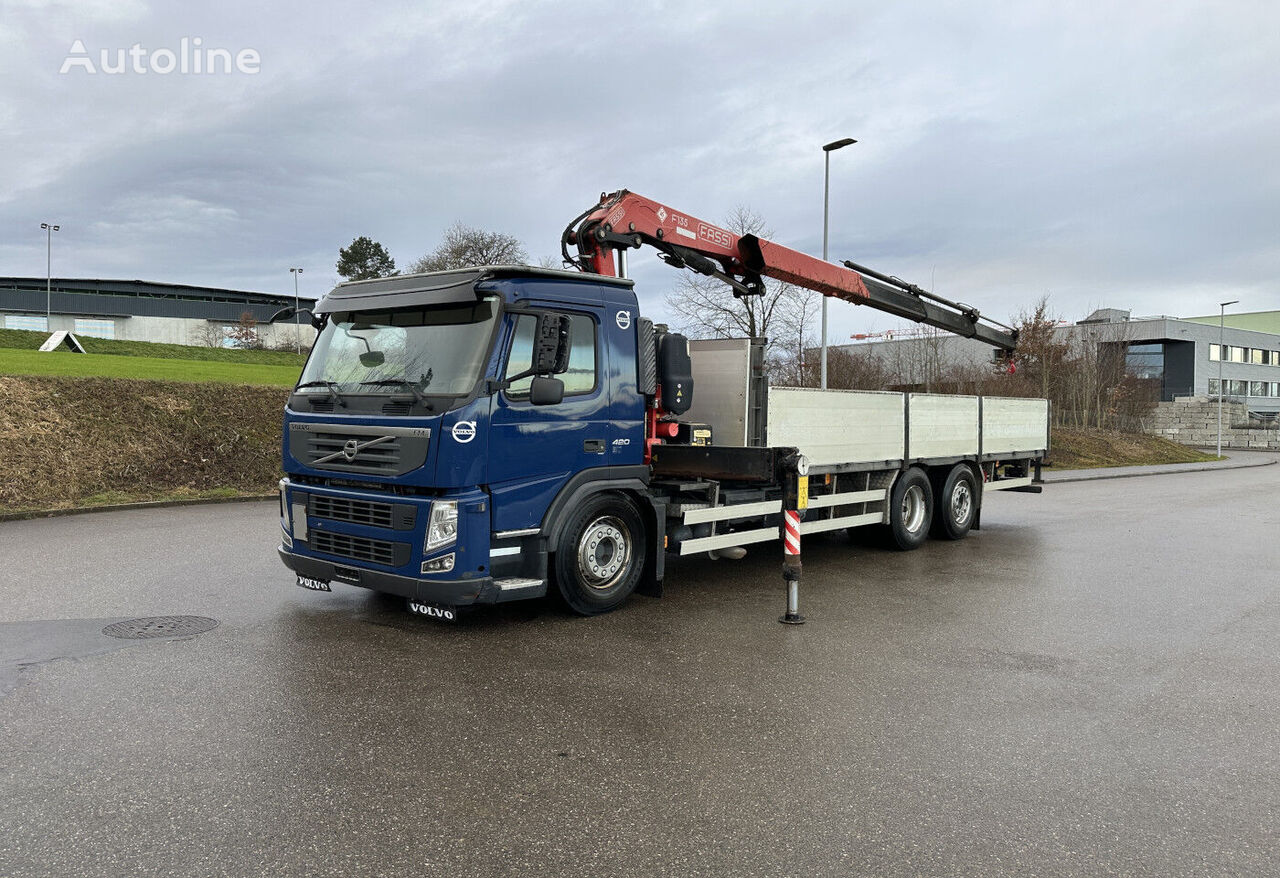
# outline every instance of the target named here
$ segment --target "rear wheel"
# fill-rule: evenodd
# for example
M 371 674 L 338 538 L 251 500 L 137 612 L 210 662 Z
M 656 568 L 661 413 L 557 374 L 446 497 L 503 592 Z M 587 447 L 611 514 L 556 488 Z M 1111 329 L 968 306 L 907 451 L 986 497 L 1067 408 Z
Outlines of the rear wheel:
M 620 494 L 602 493 L 588 498 L 570 520 L 558 539 L 553 567 L 558 590 L 565 604 L 575 612 L 584 615 L 593 615 L 610 611 L 621 605 L 634 590 L 642 574 L 645 552 L 645 531 L 640 514 L 632 502 Z
M 897 480 L 891 493 L 889 534 L 891 545 L 902 550 L 912 550 L 922 544 L 927 537 L 931 526 L 933 506 L 933 493 L 930 481 L 923 471 L 917 468 L 911 468 L 904 472 Z
M 951 469 L 938 492 L 932 531 L 934 536 L 940 539 L 959 540 L 967 535 L 976 517 L 978 497 L 976 480 L 970 468 L 962 463 Z

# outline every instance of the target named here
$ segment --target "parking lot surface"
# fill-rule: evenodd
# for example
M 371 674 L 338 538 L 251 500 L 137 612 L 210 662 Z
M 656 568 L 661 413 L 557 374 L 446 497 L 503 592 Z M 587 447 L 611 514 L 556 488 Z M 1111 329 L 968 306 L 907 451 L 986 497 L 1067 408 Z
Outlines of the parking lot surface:
M 980 534 L 902 555 L 841 536 L 805 540 L 804 627 L 782 626 L 781 546 L 754 547 L 744 561 L 674 561 L 663 599 L 636 597 L 617 614 L 581 620 L 542 603 L 477 611 L 453 626 L 408 615 L 400 602 L 339 585 L 331 595 L 299 590 L 275 557 L 275 504 L 263 503 L 122 512 L 0 524 L 0 700 L 0 875 L 512 875 L 1270 875 L 1280 861 L 1280 466 L 1052 485 L 1042 494 L 989 497 Z M 219 626 L 194 636 L 121 641 L 99 633 L 110 622 L 164 614 L 209 617 Z

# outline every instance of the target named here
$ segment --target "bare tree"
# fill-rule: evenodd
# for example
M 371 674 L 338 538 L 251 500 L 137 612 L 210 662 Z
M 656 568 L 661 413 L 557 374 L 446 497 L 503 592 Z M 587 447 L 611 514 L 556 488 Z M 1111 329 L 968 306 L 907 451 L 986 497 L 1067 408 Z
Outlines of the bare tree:
M 195 346 L 201 346 L 213 348 L 222 347 L 227 337 L 221 324 L 213 322 L 206 322 L 190 334 Z
M 517 239 L 509 234 L 470 227 L 458 221 L 447 229 L 439 246 L 430 253 L 413 263 L 409 268 L 410 273 L 448 270 L 481 265 L 525 264 L 529 258 L 524 245 Z
M 870 349 L 864 346 L 851 348 L 833 347 L 828 349 L 828 387 L 838 389 L 885 390 L 890 382 L 890 376 L 883 359 L 871 353 Z M 813 362 L 806 362 L 807 384 L 818 384 L 819 365 L 815 358 Z

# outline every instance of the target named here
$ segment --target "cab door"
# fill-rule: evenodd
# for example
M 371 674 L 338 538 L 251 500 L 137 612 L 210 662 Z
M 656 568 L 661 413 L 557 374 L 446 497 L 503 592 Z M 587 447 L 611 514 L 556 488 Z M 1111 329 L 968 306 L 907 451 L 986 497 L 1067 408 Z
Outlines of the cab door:
M 564 397 L 560 404 L 535 406 L 528 401 L 530 378 L 526 378 L 495 394 L 490 423 L 489 469 L 494 531 L 514 530 L 539 526 L 553 498 L 573 475 L 587 468 L 609 465 L 610 428 L 605 356 L 598 313 L 586 308 L 557 305 L 553 310 L 571 317 L 569 371 L 558 376 L 564 383 Z M 507 314 L 507 359 L 503 377 L 517 374 L 531 367 L 536 317 L 529 314 Z

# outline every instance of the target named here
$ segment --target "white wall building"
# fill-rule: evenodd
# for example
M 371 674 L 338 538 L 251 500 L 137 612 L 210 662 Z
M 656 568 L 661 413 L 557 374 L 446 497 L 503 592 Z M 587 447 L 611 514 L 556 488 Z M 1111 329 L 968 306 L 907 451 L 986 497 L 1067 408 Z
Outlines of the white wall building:
M 242 315 L 249 312 L 258 323 L 256 331 L 266 347 L 282 347 L 300 340 L 303 346 L 309 346 L 316 334 L 304 315 L 298 323 L 267 324 L 271 316 L 283 307 L 294 305 L 294 296 L 132 280 L 54 278 L 46 296 L 46 278 L 0 277 L 0 328 L 47 332 L 67 330 L 81 336 L 190 345 L 229 344 L 229 333 L 239 325 Z M 300 298 L 301 307 L 310 308 L 315 300 Z

